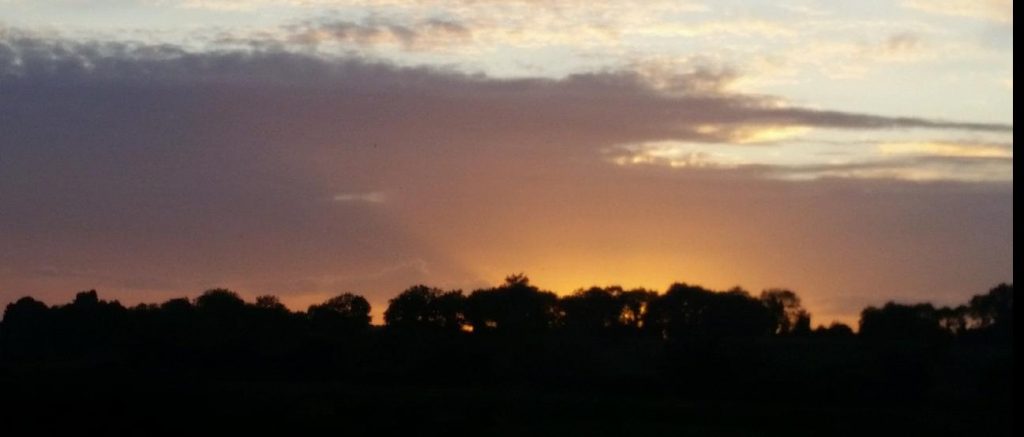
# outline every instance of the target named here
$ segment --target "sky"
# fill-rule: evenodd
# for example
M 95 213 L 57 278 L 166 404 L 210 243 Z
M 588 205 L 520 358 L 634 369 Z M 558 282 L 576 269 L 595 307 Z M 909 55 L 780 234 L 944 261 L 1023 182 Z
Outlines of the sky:
M 127 304 L 190 296 L 212 287 L 229 287 L 247 298 L 271 293 L 296 310 L 343 292 L 361 293 L 372 303 L 377 323 L 388 299 L 416 283 L 472 291 L 522 271 L 538 286 L 563 294 L 594 284 L 663 289 L 677 280 L 721 290 L 738 285 L 753 293 L 780 286 L 798 292 L 816 324 L 855 323 L 862 308 L 890 301 L 956 304 L 1013 278 L 1013 18 L 1011 0 L 800 1 L 406 0 L 0 0 L 0 305 L 27 295 L 58 304 L 89 288 Z

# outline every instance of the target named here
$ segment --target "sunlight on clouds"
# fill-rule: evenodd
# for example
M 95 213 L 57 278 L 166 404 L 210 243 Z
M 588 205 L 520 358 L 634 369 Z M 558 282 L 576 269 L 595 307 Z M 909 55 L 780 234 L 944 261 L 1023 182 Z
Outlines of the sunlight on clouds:
M 846 155 L 839 155 L 828 153 L 829 146 L 820 144 L 794 143 L 767 144 L 763 143 L 715 143 L 672 141 L 654 141 L 650 142 L 620 145 L 605 151 L 608 161 L 620 166 L 643 165 L 663 166 L 681 169 L 705 169 L 728 170 L 757 169 L 759 174 L 771 175 L 763 172 L 765 168 L 779 169 L 792 167 L 830 165 L 844 165 L 858 158 L 858 154 Z
M 628 66 L 628 70 L 636 73 L 648 85 L 666 94 L 716 94 L 728 91 L 739 75 L 729 67 L 707 57 L 695 56 L 693 57 L 653 57 L 633 62 Z
M 884 155 L 917 155 L 974 158 L 1013 158 L 1012 147 L 1003 145 L 975 144 L 962 144 L 939 142 L 901 142 L 899 143 L 883 143 L 878 146 L 879 152 Z
M 757 125 L 743 126 L 724 124 L 702 124 L 694 128 L 695 132 L 704 136 L 715 139 L 719 142 L 743 145 L 773 143 L 800 137 L 810 133 L 812 128 L 804 126 L 761 126 Z
M 725 154 L 715 153 L 706 147 L 698 144 L 670 141 L 660 141 L 620 146 L 617 150 L 612 151 L 610 161 L 618 165 L 662 165 L 674 168 L 712 168 L 725 169 L 734 168 L 743 163 L 738 160 Z
M 733 140 L 737 143 L 742 144 L 763 143 L 776 142 L 795 138 L 806 134 L 811 131 L 811 128 L 802 126 L 780 126 L 776 127 L 753 127 L 736 130 L 733 134 Z
M 886 142 L 874 144 L 853 141 L 845 144 L 845 151 L 838 152 L 834 150 L 836 143 L 820 140 L 807 140 L 794 142 L 731 144 L 664 141 L 621 145 L 606 151 L 607 161 L 620 166 L 658 166 L 676 169 L 732 171 L 745 171 L 762 178 L 795 181 L 810 181 L 823 178 L 886 179 L 917 181 L 1007 182 L 1013 180 L 1012 145 L 941 142 Z

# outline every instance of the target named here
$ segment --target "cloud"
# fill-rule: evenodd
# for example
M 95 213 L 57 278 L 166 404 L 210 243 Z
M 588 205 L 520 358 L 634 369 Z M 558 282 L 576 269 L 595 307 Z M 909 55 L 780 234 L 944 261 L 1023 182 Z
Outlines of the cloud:
M 880 38 L 873 37 L 865 41 L 850 41 L 831 39 L 826 39 L 796 45 L 786 62 L 801 65 L 808 65 L 832 78 L 839 79 L 851 79 L 862 78 L 875 67 L 886 64 L 912 62 L 935 59 L 950 51 L 950 47 L 946 45 L 941 47 L 932 46 L 917 32 L 899 31 Z
M 802 180 L 826 178 L 876 179 L 886 179 L 925 182 L 930 181 L 993 182 L 1003 183 L 1012 182 L 1012 162 L 1001 159 L 984 159 L 950 156 L 922 156 L 900 159 L 882 159 L 839 164 L 828 164 L 793 166 L 764 166 L 756 169 L 771 177 L 786 180 Z
M 272 10 L 276 5 L 304 6 L 312 18 L 251 32 L 236 30 L 216 39 L 223 43 L 239 42 L 262 37 L 265 43 L 281 43 L 314 46 L 324 50 L 343 49 L 353 46 L 365 51 L 379 52 L 393 47 L 413 52 L 462 50 L 476 54 L 502 48 L 539 49 L 559 46 L 577 49 L 620 46 L 626 36 L 657 34 L 662 36 L 726 34 L 778 35 L 786 32 L 783 26 L 755 20 L 732 23 L 718 21 L 682 26 L 665 23 L 662 18 L 669 14 L 686 15 L 707 10 L 703 4 L 671 0 L 581 2 L 576 0 L 551 2 L 525 1 L 391 1 L 381 2 L 317 0 L 307 2 L 244 0 L 191 0 L 185 7 L 227 11 Z
M 1013 182 L 1013 164 L 1012 145 L 943 141 L 856 143 L 829 145 L 816 144 L 812 138 L 805 141 L 782 141 L 769 147 L 757 144 L 739 144 L 727 147 L 715 144 L 666 141 L 622 145 L 605 150 L 609 161 L 621 166 L 661 166 L 680 170 L 709 169 L 718 171 L 727 170 L 750 177 L 759 177 L 795 181 L 805 181 L 824 178 L 885 179 L 920 181 L 936 181 L 940 180 L 972 182 L 986 181 L 1001 182 Z M 844 148 L 831 153 L 825 151 L 836 146 Z
M 909 54 L 915 54 L 921 50 L 922 43 L 920 39 L 917 35 L 910 33 L 900 33 L 889 36 L 882 45 L 882 52 L 888 56 L 905 56 Z
M 653 23 L 647 26 L 641 26 L 620 30 L 624 34 L 671 38 L 672 37 L 691 37 L 721 35 L 748 37 L 789 38 L 797 36 L 798 32 L 793 27 L 782 22 L 776 22 L 764 20 L 748 19 L 734 19 L 732 20 L 713 20 L 696 23 L 677 23 L 667 22 Z
M 919 128 L 1012 132 L 1012 126 L 992 123 L 978 123 L 876 115 L 795 107 L 775 97 L 714 92 L 734 77 L 733 71 L 700 69 L 673 77 L 628 71 L 576 74 L 560 80 L 540 79 L 498 79 L 428 68 L 404 68 L 352 58 L 334 60 L 280 51 L 222 51 L 197 53 L 166 45 L 157 46 L 39 39 L 9 31 L 0 44 L 0 76 L 11 89 L 24 89 L 29 86 L 62 83 L 91 83 L 112 85 L 116 82 L 189 85 L 264 86 L 274 89 L 290 87 L 328 91 L 339 97 L 377 91 L 398 103 L 406 95 L 416 95 L 424 104 L 456 104 L 447 111 L 470 119 L 512 114 L 518 123 L 541 124 L 553 119 L 628 131 L 645 131 L 645 135 L 707 141 L 726 141 L 737 136 L 736 131 L 755 126 L 786 127 L 790 126 L 866 129 Z M 485 114 L 464 113 L 465 109 L 486 101 Z M 680 92 L 675 94 L 660 93 L 659 88 Z M 340 109 L 349 110 L 355 102 L 349 102 Z M 396 87 L 403 93 L 385 92 Z
M 735 69 L 705 57 L 657 57 L 635 61 L 627 67 L 628 71 L 634 72 L 646 84 L 664 93 L 689 95 L 700 94 L 720 94 L 730 89 L 740 76 Z
M 884 155 L 913 155 L 970 158 L 997 158 L 1008 159 L 1012 162 L 1013 154 L 1012 145 L 1002 144 L 970 144 L 943 142 L 892 142 L 879 144 L 879 151 Z
M 985 20 L 1013 25 L 1013 0 L 907 0 L 903 3 L 906 7 L 930 13 Z
M 647 143 L 624 145 L 608 151 L 610 156 L 610 161 L 619 165 L 661 165 L 674 168 L 695 169 L 732 169 L 738 167 L 742 162 L 722 156 L 711 151 L 703 150 L 699 147 L 687 147 L 687 145 L 673 142 L 654 142 Z
M 393 45 L 412 51 L 435 49 L 442 48 L 457 44 L 465 44 L 471 41 L 473 35 L 469 28 L 457 21 L 436 18 L 421 20 L 406 25 L 380 18 L 372 17 L 362 22 L 324 19 L 304 22 L 299 24 L 285 26 L 288 42 L 314 46 L 329 43 L 349 43 L 364 46 L 370 46 L 382 44 Z

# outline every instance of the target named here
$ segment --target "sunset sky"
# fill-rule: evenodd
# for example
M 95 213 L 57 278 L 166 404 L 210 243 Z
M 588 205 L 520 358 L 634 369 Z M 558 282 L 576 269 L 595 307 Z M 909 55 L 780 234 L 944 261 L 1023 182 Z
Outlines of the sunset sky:
M 509 273 L 525 272 L 537 286 L 563 294 L 584 286 L 617 284 L 661 290 L 678 280 L 722 290 L 738 285 L 756 294 L 768 287 L 788 287 L 801 295 L 816 325 L 838 320 L 854 324 L 862 307 L 892 301 L 955 304 L 1013 277 L 1013 17 L 1011 0 L 778 1 L 428 0 L 0 0 L 0 306 L 28 294 L 56 304 L 87 288 L 129 304 L 195 295 L 210 287 L 228 287 L 247 297 L 274 293 L 295 310 L 348 290 L 368 297 L 378 323 L 389 298 L 414 283 L 469 290 L 498 283 Z

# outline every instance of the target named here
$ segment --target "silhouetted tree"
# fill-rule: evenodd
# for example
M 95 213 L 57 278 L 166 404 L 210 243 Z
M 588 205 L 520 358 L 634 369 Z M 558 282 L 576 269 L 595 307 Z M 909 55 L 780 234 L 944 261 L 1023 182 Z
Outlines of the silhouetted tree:
M 323 303 L 311 305 L 307 311 L 307 315 L 315 328 L 332 332 L 355 332 L 368 329 L 371 319 L 370 312 L 372 307 L 364 297 L 350 293 L 345 293 L 329 299 Z
M 859 335 L 866 339 L 878 341 L 895 342 L 911 344 L 923 342 L 929 344 L 933 344 L 941 339 L 946 333 L 940 325 L 939 314 L 931 304 L 922 304 L 906 305 L 889 302 L 881 308 L 869 307 L 862 311 L 860 322 Z
M 651 302 L 658 298 L 658 294 L 656 292 L 638 288 L 633 290 L 623 291 L 620 296 L 622 304 L 621 322 L 623 326 L 636 330 L 643 328 L 643 324 L 649 306 Z
M 402 329 L 436 329 L 452 331 L 459 331 L 465 323 L 465 298 L 460 291 L 446 291 L 421 285 L 417 285 L 409 288 L 389 301 L 389 305 L 384 315 L 386 326 Z
M 244 360 L 253 328 L 253 322 L 250 309 L 238 294 L 228 289 L 217 288 L 208 290 L 195 299 L 194 307 L 195 311 L 190 315 L 194 325 L 189 329 L 193 336 L 192 342 L 197 345 L 200 353 L 214 365 L 225 367 L 229 367 L 239 360 Z
M 561 310 L 564 327 L 574 331 L 595 333 L 612 329 L 621 326 L 621 320 L 624 309 L 624 303 L 621 298 L 622 292 L 621 287 L 612 287 L 606 288 L 592 287 L 585 290 L 578 290 L 574 294 L 560 298 L 558 305 Z
M 940 327 L 952 334 L 957 335 L 965 333 L 970 327 L 969 312 L 968 307 L 964 305 L 956 307 L 941 307 L 936 310 L 936 315 L 938 319 Z
M 99 301 L 98 294 L 95 290 L 88 290 L 90 291 L 81 292 L 77 293 L 74 300 L 73 299 L 72 305 L 81 308 L 85 308 L 94 307 L 99 305 Z
M 94 289 L 77 293 L 74 300 L 70 304 L 56 307 L 52 309 L 57 317 L 58 341 L 66 344 L 65 348 L 75 354 L 96 353 L 103 349 L 111 347 L 122 335 L 126 326 L 127 310 L 117 301 L 107 301 L 99 299 L 98 294 Z
M 269 295 L 261 295 L 256 298 L 254 306 L 257 308 L 277 312 L 286 312 L 287 308 L 282 304 L 277 296 Z
M 154 348 L 153 353 L 161 360 L 163 353 L 176 356 L 196 346 L 199 342 L 195 337 L 202 337 L 205 326 L 198 326 L 196 316 L 196 308 L 188 298 L 172 298 L 159 305 L 155 311 L 148 308 L 143 308 L 143 312 L 137 314 L 140 319 L 139 323 L 146 328 L 143 346 L 149 348 Z
M 4 313 L 3 322 L 5 326 L 13 331 L 30 328 L 36 325 L 41 325 L 46 323 L 47 314 L 49 307 L 44 303 L 36 300 L 31 297 L 22 297 L 16 301 L 7 305 Z
M 810 314 L 802 307 L 800 299 L 794 292 L 784 289 L 769 289 L 762 292 L 759 299 L 767 309 L 773 320 L 772 333 L 779 335 L 806 334 L 810 332 Z
M 194 307 L 188 298 L 172 298 L 160 305 L 160 309 L 165 312 L 183 314 L 192 311 Z
M 520 333 L 542 331 L 552 326 L 557 317 L 557 296 L 553 293 L 540 290 L 529 283 L 529 279 L 523 274 L 507 276 L 505 284 L 495 288 L 474 291 L 466 300 L 466 317 L 476 333 L 491 330 Z
M 1003 283 L 989 290 L 987 294 L 974 296 L 969 302 L 968 309 L 969 315 L 977 321 L 977 329 L 991 329 L 1000 333 L 1012 335 L 1013 319 L 1013 285 Z
M 257 297 L 254 303 L 249 308 L 249 316 L 247 341 L 249 350 L 256 358 L 267 362 L 293 354 L 303 344 L 298 340 L 303 338 L 306 333 L 308 322 L 305 318 L 291 312 L 280 301 L 278 297 L 271 295 L 262 295 Z
M 815 335 L 827 337 L 852 337 L 855 335 L 851 327 L 845 324 L 838 322 L 833 322 L 827 327 L 820 325 L 813 332 Z
M 23 297 L 6 306 L 0 332 L 0 357 L 9 358 L 25 358 L 48 352 L 52 346 L 50 338 L 52 334 L 53 325 L 50 315 L 50 310 L 46 304 L 29 297 Z
M 204 312 L 224 315 L 231 314 L 239 314 L 245 308 L 245 302 L 238 294 L 230 290 L 221 288 L 207 290 L 196 299 L 195 304 L 196 308 Z
M 772 314 L 758 300 L 753 298 L 745 291 L 737 288 L 724 292 L 714 292 L 698 286 L 691 286 L 684 283 L 677 283 L 672 285 L 666 293 L 651 303 L 645 321 L 646 327 L 668 339 L 708 339 L 722 337 L 746 337 L 770 334 L 775 322 Z

